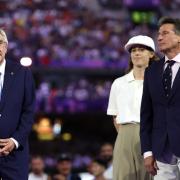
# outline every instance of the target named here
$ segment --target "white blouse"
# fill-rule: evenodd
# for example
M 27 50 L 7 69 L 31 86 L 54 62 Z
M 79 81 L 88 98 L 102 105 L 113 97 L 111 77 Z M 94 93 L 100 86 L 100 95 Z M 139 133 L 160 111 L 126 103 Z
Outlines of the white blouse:
M 116 79 L 113 83 L 111 87 L 111 88 L 108 107 L 107 112 L 108 115 L 111 115 L 116 116 L 116 121 L 118 124 L 133 123 L 139 123 L 140 121 L 140 109 L 142 96 L 143 88 L 143 80 L 135 80 L 134 78 L 133 71 L 131 71 L 131 72 L 121 77 Z

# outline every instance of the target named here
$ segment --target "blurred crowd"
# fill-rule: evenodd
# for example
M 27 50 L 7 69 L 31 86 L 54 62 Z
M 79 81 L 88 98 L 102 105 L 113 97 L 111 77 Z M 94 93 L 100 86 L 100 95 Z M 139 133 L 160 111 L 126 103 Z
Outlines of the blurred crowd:
M 38 112 L 55 113 L 66 113 L 89 112 L 105 112 L 107 107 L 108 97 L 110 89 L 111 83 L 111 81 L 103 80 L 90 80 L 83 78 L 79 78 L 75 80 L 69 80 L 64 84 L 62 79 L 58 85 L 54 87 L 48 82 L 44 82 L 40 83 L 37 89 L 36 94 L 36 111 Z
M 127 67 L 127 55 L 124 51 L 123 47 L 129 37 L 135 34 L 146 34 L 155 37 L 154 28 L 160 15 L 171 13 L 175 14 L 179 13 L 178 8 L 179 1 L 177 0 L 172 2 L 168 0 L 163 0 L 158 8 L 154 10 L 156 13 L 152 24 L 144 23 L 136 25 L 132 22 L 131 11 L 122 5 L 121 9 L 115 11 L 99 8 L 98 10 L 88 9 L 86 0 L 37 0 L 15 0 L 13 1 L 3 1 L 0 6 L 1 12 L 0 26 L 4 28 L 7 31 L 9 39 L 9 52 L 8 57 L 17 61 L 24 56 L 28 56 L 32 58 L 34 66 L 71 67 L 87 67 L 91 68 L 98 67 L 119 68 L 123 70 Z
M 32 155 L 30 162 L 30 168 L 29 179 L 27 180 L 112 180 L 112 163 L 113 149 L 113 145 L 107 142 L 105 142 L 105 143 L 101 145 L 98 152 L 93 155 L 95 156 L 89 155 L 84 156 L 76 155 L 74 153 L 74 157 L 72 154 L 66 152 L 62 153 L 57 156 L 53 158 L 43 157 L 40 155 Z
M 119 19 L 120 17 L 116 19 L 92 12 L 74 0 L 59 0 L 61 1 L 52 0 L 49 4 L 49 1 L 21 1 L 17 0 L 12 2 L 6 3 L 7 9 L 4 8 L 3 16 L 1 19 L 0 25 L 8 31 L 9 41 L 9 58 L 17 60 L 24 56 L 30 56 L 33 60 L 33 65 L 37 66 L 68 67 L 102 67 L 117 66 L 118 64 L 123 68 L 125 68 L 127 64 L 123 49 L 121 44 L 126 38 L 125 34 L 130 27 L 128 21 Z
M 163 1 L 155 0 L 152 2 L 160 5 L 154 9 L 149 10 L 155 13 L 150 22 L 135 24 L 132 18 L 132 8 L 128 9 L 128 4 L 133 4 L 133 0 L 129 1 L 124 0 L 119 8 L 115 10 L 102 7 L 99 2 L 103 2 L 94 0 L 90 3 L 86 0 L 16 0 L 12 1 L 2 1 L 0 7 L 1 12 L 0 27 L 4 28 L 8 34 L 9 42 L 8 58 L 18 62 L 24 56 L 31 57 L 33 62 L 32 67 L 37 68 L 45 67 L 60 68 L 98 68 L 119 69 L 122 73 L 127 69 L 129 56 L 124 50 L 124 45 L 131 36 L 139 34 L 145 34 L 155 38 L 155 30 L 159 16 L 164 15 L 174 15 L 178 16 L 179 12 L 179 1 L 161 0 Z M 106 110 L 107 99 L 111 82 L 91 82 L 81 78 L 78 82 L 69 81 L 69 84 L 59 87 L 51 87 L 52 82 L 45 81 L 38 83 L 36 108 L 37 112 L 48 112 L 58 113 L 65 112 L 82 112 L 98 110 L 102 112 Z

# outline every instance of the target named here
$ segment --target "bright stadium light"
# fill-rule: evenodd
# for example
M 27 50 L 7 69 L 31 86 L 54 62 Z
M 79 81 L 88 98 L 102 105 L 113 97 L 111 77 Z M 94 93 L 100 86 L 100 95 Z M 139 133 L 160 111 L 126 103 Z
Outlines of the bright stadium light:
M 31 66 L 32 64 L 32 59 L 29 57 L 22 57 L 20 61 L 21 65 L 24 66 Z

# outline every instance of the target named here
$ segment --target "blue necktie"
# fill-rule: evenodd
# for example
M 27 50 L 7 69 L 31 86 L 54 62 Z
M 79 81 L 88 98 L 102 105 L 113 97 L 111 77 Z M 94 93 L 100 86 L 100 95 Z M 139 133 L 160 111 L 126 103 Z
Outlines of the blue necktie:
M 175 62 L 176 61 L 170 60 L 169 60 L 165 63 L 167 63 L 167 66 L 164 71 L 163 76 L 163 84 L 165 95 L 167 98 L 169 97 L 171 89 L 172 77 L 172 67 Z

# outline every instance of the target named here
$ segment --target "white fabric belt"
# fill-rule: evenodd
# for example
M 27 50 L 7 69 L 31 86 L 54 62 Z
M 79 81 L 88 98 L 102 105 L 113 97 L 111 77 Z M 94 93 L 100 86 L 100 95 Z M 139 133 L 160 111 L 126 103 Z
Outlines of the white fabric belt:
M 131 121 L 132 122 L 128 122 L 120 123 L 121 125 L 132 124 L 141 124 L 139 122 Z

